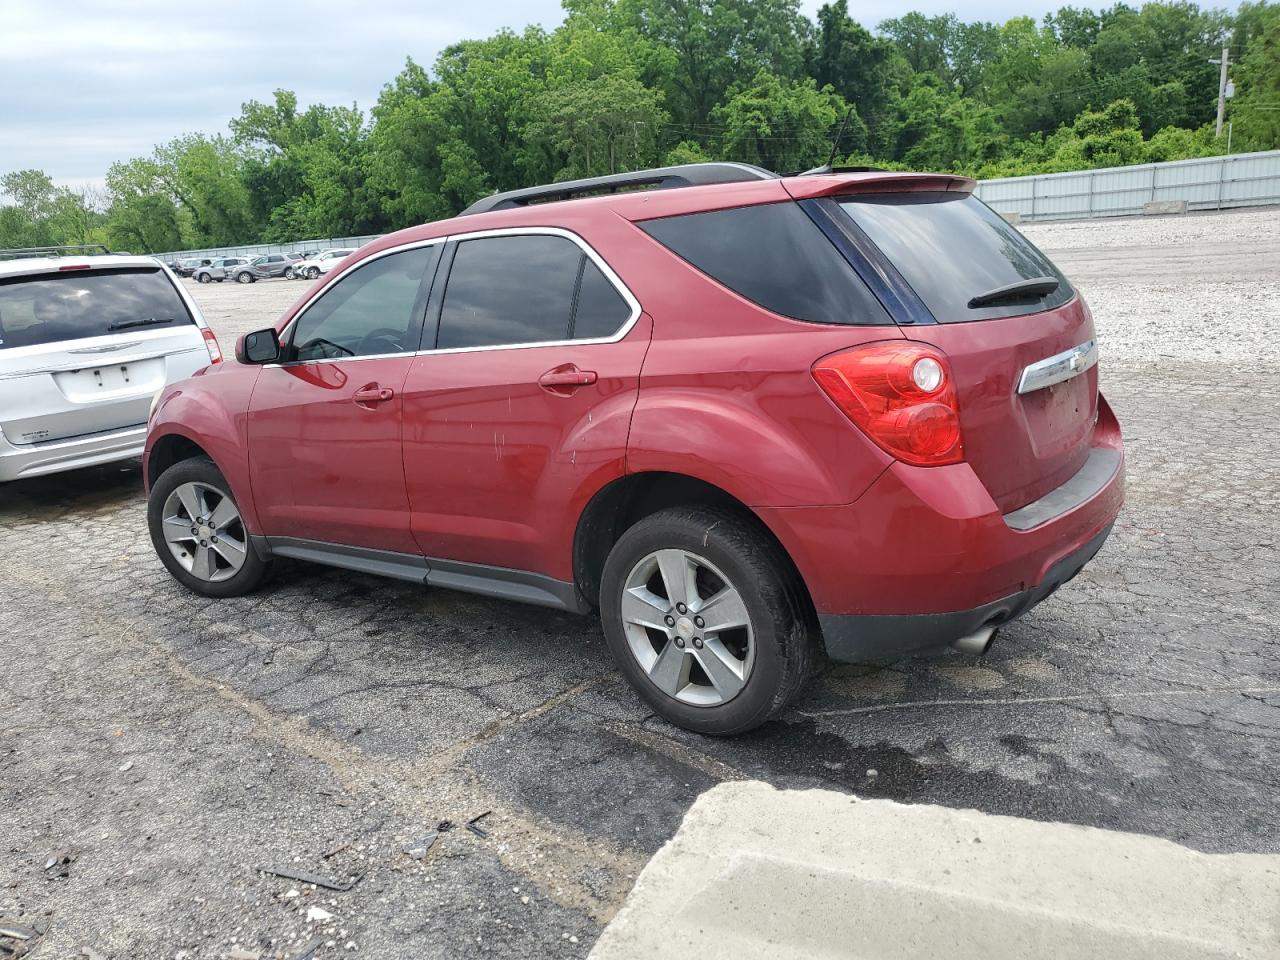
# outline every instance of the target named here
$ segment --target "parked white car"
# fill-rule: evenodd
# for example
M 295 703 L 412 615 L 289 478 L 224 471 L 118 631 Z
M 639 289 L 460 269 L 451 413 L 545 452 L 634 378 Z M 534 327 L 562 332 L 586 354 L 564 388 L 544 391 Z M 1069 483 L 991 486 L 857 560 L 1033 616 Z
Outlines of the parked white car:
M 329 272 L 351 253 L 355 252 L 354 248 L 337 248 L 323 251 L 311 258 L 293 265 L 293 278 L 313 280 Z
M 150 408 L 154 397 L 167 385 L 222 359 L 218 344 L 195 303 L 168 269 L 151 257 L 115 255 L 76 255 L 0 260 L 0 483 L 140 456 L 144 447 Z

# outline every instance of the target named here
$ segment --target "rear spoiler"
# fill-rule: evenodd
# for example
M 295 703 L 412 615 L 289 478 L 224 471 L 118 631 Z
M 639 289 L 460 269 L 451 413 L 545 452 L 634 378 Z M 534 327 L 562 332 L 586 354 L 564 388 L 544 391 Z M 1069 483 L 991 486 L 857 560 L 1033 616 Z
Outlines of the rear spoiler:
M 788 193 L 796 200 L 862 193 L 939 192 L 971 193 L 977 183 L 973 178 L 946 174 L 865 172 L 866 173 L 812 175 L 784 179 L 783 184 Z

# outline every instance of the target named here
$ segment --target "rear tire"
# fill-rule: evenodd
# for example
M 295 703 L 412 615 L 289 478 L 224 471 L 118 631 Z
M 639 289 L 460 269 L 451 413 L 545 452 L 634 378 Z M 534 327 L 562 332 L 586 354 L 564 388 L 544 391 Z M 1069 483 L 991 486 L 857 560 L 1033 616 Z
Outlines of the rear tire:
M 747 516 L 717 507 L 693 506 L 665 509 L 642 520 L 624 532 L 607 557 L 602 577 L 600 602 L 603 630 L 616 663 L 638 694 L 665 720 L 695 732 L 719 736 L 741 734 L 776 718 L 794 699 L 811 673 L 817 650 L 802 584 L 779 546 Z M 665 586 L 684 577 L 685 588 Z
M 256 554 L 226 480 L 212 460 L 205 456 L 179 462 L 168 468 L 153 485 L 148 500 L 147 516 L 150 535 L 158 557 L 173 577 L 190 590 L 204 596 L 219 598 L 239 596 L 255 590 L 267 577 L 271 565 Z

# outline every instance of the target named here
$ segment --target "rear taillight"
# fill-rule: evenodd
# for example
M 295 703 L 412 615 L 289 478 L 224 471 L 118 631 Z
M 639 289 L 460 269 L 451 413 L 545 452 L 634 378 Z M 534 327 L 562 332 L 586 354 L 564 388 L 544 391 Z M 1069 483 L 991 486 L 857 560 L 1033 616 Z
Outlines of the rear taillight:
M 209 355 L 211 364 L 221 363 L 223 359 L 222 353 L 216 337 L 211 329 L 203 327 L 202 332 Z
M 824 357 L 813 366 L 813 374 L 819 385 L 845 415 L 885 451 L 897 459 L 917 466 L 935 466 L 963 461 L 963 448 L 956 392 L 947 357 L 937 349 L 917 343 L 900 341 L 875 343 Z

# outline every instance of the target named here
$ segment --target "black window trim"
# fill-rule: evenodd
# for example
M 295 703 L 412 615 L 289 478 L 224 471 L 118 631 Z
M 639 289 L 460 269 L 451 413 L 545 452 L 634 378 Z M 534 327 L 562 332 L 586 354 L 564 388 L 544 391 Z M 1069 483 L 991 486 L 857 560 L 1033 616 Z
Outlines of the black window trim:
M 438 274 L 441 278 L 440 295 L 433 295 L 420 355 L 440 355 L 499 350 L 511 350 L 553 346 L 578 346 L 613 343 L 623 340 L 635 325 L 643 311 L 638 301 L 618 275 L 584 238 L 569 230 L 557 227 L 509 227 L 448 235 L 449 248 L 441 259 L 441 268 Z M 596 266 L 624 300 L 630 311 L 628 319 L 610 337 L 573 339 L 570 330 L 566 339 L 522 343 L 443 348 L 437 348 L 440 318 L 448 277 L 453 265 L 453 255 L 459 243 L 470 240 L 505 236 L 558 236 L 573 242 Z M 575 311 L 585 260 L 579 264 L 578 280 L 575 286 L 573 303 Z

